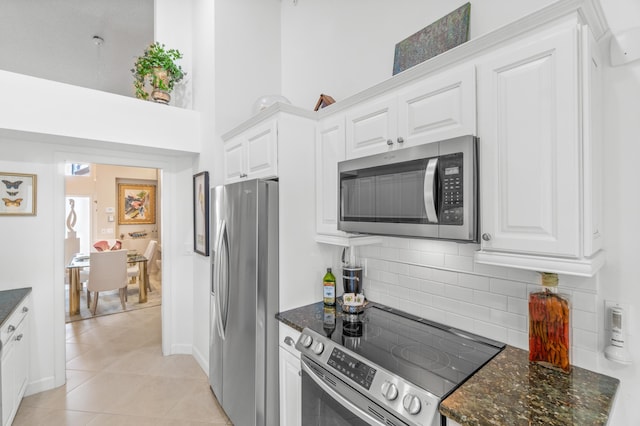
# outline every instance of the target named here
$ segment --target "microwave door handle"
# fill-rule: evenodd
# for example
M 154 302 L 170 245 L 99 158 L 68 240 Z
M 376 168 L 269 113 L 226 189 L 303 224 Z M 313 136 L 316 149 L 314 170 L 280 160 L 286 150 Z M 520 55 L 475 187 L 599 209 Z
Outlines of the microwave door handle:
M 438 219 L 436 209 L 436 196 L 435 179 L 437 170 L 438 158 L 432 158 L 428 160 L 425 172 L 424 183 L 424 204 L 428 223 L 438 223 Z

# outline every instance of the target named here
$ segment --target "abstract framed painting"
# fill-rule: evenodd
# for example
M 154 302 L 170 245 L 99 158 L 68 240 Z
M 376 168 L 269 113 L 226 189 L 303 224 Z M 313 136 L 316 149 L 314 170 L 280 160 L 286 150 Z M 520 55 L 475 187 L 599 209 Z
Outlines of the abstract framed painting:
M 156 185 L 140 184 L 118 183 L 118 224 L 123 225 L 148 224 L 152 224 L 156 223 Z
M 393 75 L 397 74 L 459 45 L 468 41 L 469 37 L 470 9 L 472 4 L 467 3 L 426 27 L 410 36 L 404 40 L 396 44 L 394 56 Z
M 30 215 L 36 215 L 37 197 L 37 175 L 32 174 L 0 172 L 0 197 L 2 201 L 0 204 L 0 215 L 5 216 Z
M 207 171 L 203 171 L 193 176 L 193 204 L 194 236 L 193 243 L 195 252 L 204 256 L 209 256 L 209 176 Z

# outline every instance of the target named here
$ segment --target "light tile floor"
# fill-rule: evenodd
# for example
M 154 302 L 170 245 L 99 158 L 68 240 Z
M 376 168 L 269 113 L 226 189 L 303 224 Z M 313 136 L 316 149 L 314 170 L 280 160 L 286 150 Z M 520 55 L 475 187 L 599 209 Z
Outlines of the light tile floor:
M 111 315 L 66 324 L 67 382 L 64 386 L 23 398 L 13 425 L 97 425 L 224 425 L 231 424 L 211 392 L 206 375 L 190 355 L 162 356 L 160 306 Z

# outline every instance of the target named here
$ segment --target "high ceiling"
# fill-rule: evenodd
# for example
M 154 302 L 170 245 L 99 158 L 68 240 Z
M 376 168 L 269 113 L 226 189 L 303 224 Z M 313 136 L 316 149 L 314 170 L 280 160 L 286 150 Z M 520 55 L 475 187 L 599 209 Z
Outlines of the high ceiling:
M 153 40 L 154 0 L 0 0 L 0 69 L 133 97 L 131 69 L 135 60 Z M 101 44 L 94 41 L 94 36 L 100 37 L 105 41 Z

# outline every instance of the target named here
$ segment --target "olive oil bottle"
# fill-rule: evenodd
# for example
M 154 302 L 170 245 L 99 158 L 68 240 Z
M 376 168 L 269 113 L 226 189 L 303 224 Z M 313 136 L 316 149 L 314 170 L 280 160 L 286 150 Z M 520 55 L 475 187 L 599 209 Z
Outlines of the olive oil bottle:
M 327 268 L 327 271 L 323 279 L 323 299 L 324 305 L 329 306 L 335 306 L 336 302 L 336 281 L 335 277 L 332 273 L 331 268 Z

